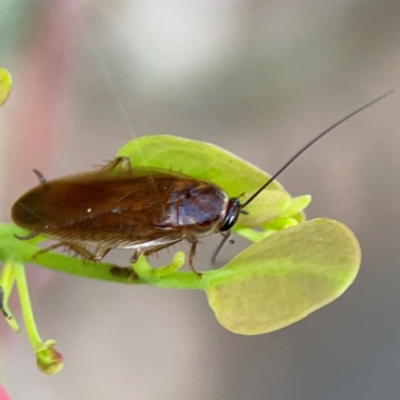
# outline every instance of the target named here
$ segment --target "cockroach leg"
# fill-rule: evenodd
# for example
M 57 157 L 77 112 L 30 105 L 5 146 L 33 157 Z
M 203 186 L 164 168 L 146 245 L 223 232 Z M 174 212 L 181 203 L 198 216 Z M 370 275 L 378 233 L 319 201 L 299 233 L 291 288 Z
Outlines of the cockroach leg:
M 42 172 L 36 169 L 33 169 L 33 171 L 38 178 L 41 184 L 45 184 L 47 181 L 47 180 Z
M 34 255 L 33 253 L 32 259 L 34 259 L 43 254 L 55 249 L 66 245 L 65 243 L 59 242 L 42 249 L 38 250 Z
M 144 252 L 144 255 L 147 257 L 157 252 L 170 246 L 172 245 L 169 243 L 165 245 L 163 245 L 157 246 L 150 249 Z
M 135 250 L 135 251 L 132 256 L 131 256 L 129 261 L 130 261 L 131 264 L 135 264 L 138 260 L 140 255 L 141 254 L 140 249 L 139 250 Z
M 41 249 L 35 253 L 32 257 L 34 259 L 43 254 L 63 246 L 71 250 L 81 257 L 82 259 L 95 262 L 101 260 L 96 258 L 96 254 L 94 254 L 85 248 L 73 243 L 63 242 L 58 242 L 42 249 Z
M 170 247 L 179 242 L 184 238 L 180 237 L 179 237 L 175 239 L 175 240 L 168 243 L 162 244 L 149 249 L 144 252 L 144 255 L 147 257 L 159 251 L 167 248 Z
M 197 241 L 198 240 L 192 241 L 189 253 L 189 266 L 193 273 L 194 273 L 200 277 L 203 275 L 197 271 L 196 270 L 193 265 L 193 259 L 196 253 Z
M 96 261 L 92 259 L 96 256 L 95 255 L 86 249 L 78 245 L 70 243 L 62 243 L 66 248 L 71 250 L 81 257 L 85 260 L 94 261 Z
M 28 240 L 29 240 L 38 236 L 40 232 L 34 231 L 24 236 L 19 236 L 21 235 L 14 234 L 14 237 L 18 239 L 23 241 Z
M 106 247 L 99 247 L 93 254 L 89 252 L 85 249 L 82 250 L 84 250 L 90 254 L 91 254 L 90 258 L 88 258 L 92 261 L 101 261 L 108 253 L 111 249 L 112 248 Z

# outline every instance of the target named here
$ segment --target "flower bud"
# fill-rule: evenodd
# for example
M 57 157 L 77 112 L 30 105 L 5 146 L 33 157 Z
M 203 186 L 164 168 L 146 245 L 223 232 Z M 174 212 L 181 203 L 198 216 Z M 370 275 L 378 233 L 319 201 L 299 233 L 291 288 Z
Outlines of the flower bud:
M 58 351 L 54 349 L 55 341 L 47 341 L 40 350 L 36 351 L 37 365 L 40 370 L 44 373 L 48 375 L 53 375 L 58 373 L 62 370 L 63 366 L 63 359 L 62 355 Z

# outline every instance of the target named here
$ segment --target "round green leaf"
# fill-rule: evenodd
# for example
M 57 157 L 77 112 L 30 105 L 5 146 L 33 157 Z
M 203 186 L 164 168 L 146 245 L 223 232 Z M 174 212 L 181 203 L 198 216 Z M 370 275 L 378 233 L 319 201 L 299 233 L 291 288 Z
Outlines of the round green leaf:
M 11 90 L 12 84 L 12 79 L 11 75 L 6 69 L 2 68 L 0 68 L 0 106 L 3 105 L 8 98 Z
M 256 167 L 220 147 L 208 143 L 167 135 L 155 135 L 136 138 L 129 142 L 120 149 L 117 156 L 124 156 L 130 159 L 132 166 L 148 166 L 178 171 L 193 177 L 210 181 L 219 186 L 231 197 L 240 197 L 243 203 L 246 194 L 252 193 L 269 180 L 270 176 Z M 258 226 L 276 217 L 285 209 L 288 204 L 289 195 L 278 182 L 274 181 L 267 187 L 266 192 L 272 190 L 276 193 L 271 195 L 267 194 L 253 202 L 246 209 L 252 217 L 241 218 L 240 223 L 247 227 Z M 268 203 L 269 198 L 273 203 Z
M 248 335 L 267 333 L 290 325 L 337 298 L 346 290 L 356 277 L 361 260 L 359 244 L 353 233 L 341 223 L 326 219 L 315 219 L 278 232 L 251 246 L 233 259 L 221 269 L 204 274 L 205 288 L 209 303 L 221 325 L 233 332 Z
M 231 153 L 217 146 L 204 142 L 166 135 L 141 136 L 129 142 L 120 149 L 117 156 L 124 156 L 130 158 L 132 166 L 151 166 L 179 171 L 193 177 L 208 180 L 220 186 L 231 196 L 239 197 L 242 193 L 255 191 L 271 177 L 261 170 Z M 278 182 L 274 182 L 269 186 L 269 190 L 284 190 Z

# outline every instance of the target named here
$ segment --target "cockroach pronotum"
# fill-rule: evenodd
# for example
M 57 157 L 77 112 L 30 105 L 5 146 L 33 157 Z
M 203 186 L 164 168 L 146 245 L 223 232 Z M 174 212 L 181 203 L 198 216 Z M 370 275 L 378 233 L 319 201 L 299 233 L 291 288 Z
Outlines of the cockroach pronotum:
M 191 245 L 189 253 L 189 265 L 193 272 L 197 273 L 193 265 L 198 239 L 219 232 L 225 235 L 221 246 L 227 239 L 240 214 L 246 212 L 245 208 L 295 160 L 306 150 L 330 131 L 360 112 L 393 93 L 392 91 L 377 98 L 346 116 L 318 135 L 300 150 L 244 203 L 240 203 L 239 198 L 231 198 L 219 187 L 211 182 L 194 178 L 181 173 L 150 167 L 132 167 L 128 158 L 120 157 L 96 171 L 69 176 L 49 181 L 39 171 L 34 170 L 40 181 L 40 185 L 27 192 L 14 203 L 11 212 L 13 221 L 19 226 L 29 231 L 28 235 L 17 238 L 27 240 L 40 235 L 58 242 L 38 252 L 44 252 L 63 245 L 85 259 L 99 262 L 111 249 L 130 249 L 134 251 L 130 261 L 134 263 L 142 252 L 146 256 L 184 240 L 188 241 Z

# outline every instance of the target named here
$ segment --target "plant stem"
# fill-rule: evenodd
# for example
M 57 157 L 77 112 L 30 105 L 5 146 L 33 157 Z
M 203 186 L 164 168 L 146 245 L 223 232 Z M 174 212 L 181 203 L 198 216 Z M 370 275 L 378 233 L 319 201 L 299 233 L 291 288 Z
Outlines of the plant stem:
M 21 306 L 22 313 L 25 324 L 28 337 L 32 347 L 35 352 L 42 347 L 43 343 L 41 338 L 38 332 L 34 318 L 26 279 L 25 270 L 23 264 L 17 261 L 13 261 L 13 267 L 19 295 Z
M 96 279 L 124 284 L 139 285 L 146 284 L 154 286 L 166 288 L 193 289 L 202 289 L 204 283 L 199 277 L 191 272 L 181 272 L 177 270 L 184 265 L 184 256 L 182 252 L 177 252 L 174 256 L 170 264 L 158 269 L 152 268 L 144 256 L 140 257 L 138 261 L 131 266 L 121 267 L 108 263 L 99 263 L 75 258 L 58 253 L 48 252 L 37 255 L 39 248 L 37 244 L 44 240 L 43 238 L 37 238 L 27 241 L 22 241 L 15 238 L 15 234 L 22 236 L 27 233 L 14 225 L 8 224 L 0 224 L 0 240 L 2 243 L 0 250 L 0 260 L 18 260 L 22 263 L 33 263 L 51 270 L 88 278 Z
M 0 281 L 0 285 L 2 297 L 1 307 L 4 315 L 7 322 L 13 330 L 15 332 L 19 332 L 20 330 L 18 323 L 10 310 L 8 306 L 8 300 L 14 285 L 15 278 L 13 266 L 12 262 L 6 261 L 1 272 Z

